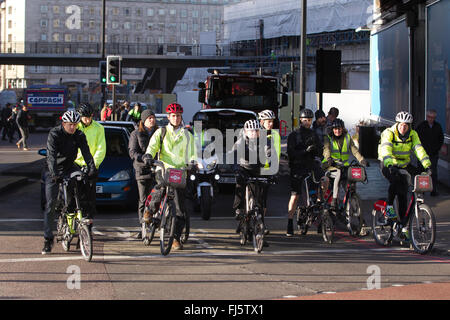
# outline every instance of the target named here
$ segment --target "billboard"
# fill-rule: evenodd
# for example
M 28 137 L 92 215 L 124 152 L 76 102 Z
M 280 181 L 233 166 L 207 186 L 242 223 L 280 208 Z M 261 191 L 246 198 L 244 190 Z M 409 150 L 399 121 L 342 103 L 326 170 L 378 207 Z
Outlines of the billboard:
M 376 33 L 371 35 L 370 44 L 370 78 L 371 100 L 371 113 L 384 119 L 395 121 L 395 115 L 400 111 L 409 111 L 409 50 L 408 31 L 405 20 L 402 20 Z

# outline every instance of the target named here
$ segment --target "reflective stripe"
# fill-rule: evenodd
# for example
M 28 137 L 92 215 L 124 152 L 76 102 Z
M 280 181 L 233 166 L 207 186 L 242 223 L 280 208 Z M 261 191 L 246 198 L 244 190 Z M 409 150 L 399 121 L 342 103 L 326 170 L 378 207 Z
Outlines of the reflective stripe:
M 381 147 L 386 146 L 394 147 L 393 146 L 393 144 L 389 142 L 385 142 L 381 144 Z
M 418 147 L 422 147 L 422 145 L 421 144 L 418 144 L 414 146 L 413 148 L 415 151 Z
M 383 157 L 383 161 L 387 160 L 388 159 L 393 159 L 393 157 L 388 155 L 388 156 Z
M 422 164 L 423 163 L 427 160 L 431 160 L 430 159 L 429 157 L 423 157 L 425 158 L 421 159 Z

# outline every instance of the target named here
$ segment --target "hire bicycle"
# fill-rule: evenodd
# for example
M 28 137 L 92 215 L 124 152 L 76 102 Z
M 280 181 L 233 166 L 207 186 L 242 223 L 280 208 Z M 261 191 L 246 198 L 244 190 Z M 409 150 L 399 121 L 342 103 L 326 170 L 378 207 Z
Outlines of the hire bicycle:
M 436 220 L 433 212 L 429 206 L 425 204 L 423 194 L 432 190 L 432 180 L 429 174 L 423 173 L 414 177 L 414 186 L 411 181 L 411 175 L 405 169 L 399 169 L 398 174 L 405 175 L 408 183 L 408 187 L 411 194 L 409 203 L 404 217 L 405 221 L 409 221 L 407 228 L 410 239 L 407 239 L 403 230 L 404 227 L 398 218 L 391 219 L 387 217 L 386 212 L 387 202 L 382 199 L 377 201 L 374 205 L 372 213 L 372 228 L 374 240 L 378 245 L 385 246 L 391 245 L 393 240 L 399 241 L 401 244 L 410 242 L 415 252 L 422 254 L 430 252 L 435 242 L 436 236 Z
M 92 225 L 92 219 L 90 219 L 83 217 L 83 211 L 80 198 L 80 184 L 87 184 L 87 175 L 81 171 L 76 171 L 65 177 L 59 186 L 59 191 L 56 208 L 56 212 L 59 212 L 57 224 L 57 242 L 61 242 L 64 251 L 69 251 L 73 238 L 78 237 L 76 248 L 80 248 L 83 257 L 87 262 L 91 261 L 93 254 L 93 240 L 90 226 Z

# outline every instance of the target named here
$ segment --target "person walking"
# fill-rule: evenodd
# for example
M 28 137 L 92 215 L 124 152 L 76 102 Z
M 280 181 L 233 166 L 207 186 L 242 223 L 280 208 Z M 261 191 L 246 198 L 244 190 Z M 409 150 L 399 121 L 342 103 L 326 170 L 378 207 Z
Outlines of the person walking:
M 27 143 L 27 140 L 29 136 L 29 131 L 28 122 L 30 117 L 28 113 L 27 105 L 23 105 L 21 110 L 18 112 L 16 122 L 21 135 L 21 139 L 16 143 L 17 147 L 20 149 L 22 143 L 24 152 L 29 150 Z
M 432 179 L 433 185 L 433 189 L 430 196 L 438 196 L 437 187 L 438 182 L 437 167 L 439 156 L 439 152 L 443 144 L 444 140 L 444 136 L 442 128 L 440 124 L 436 121 L 435 121 L 437 114 L 436 110 L 432 109 L 429 109 L 426 114 L 426 120 L 422 122 L 417 126 L 416 131 L 423 146 L 430 159 L 431 163 Z M 425 170 L 422 165 L 421 167 L 422 171 L 426 171 Z
M 1 120 L 3 128 L 2 136 L 2 140 L 6 140 L 6 137 L 8 137 L 10 142 L 12 142 L 11 131 L 12 112 L 11 105 L 10 103 L 7 103 L 5 107 L 2 109 L 1 114 Z
M 111 120 L 112 109 L 105 101 L 105 103 L 100 113 L 100 117 L 101 121 L 107 121 Z

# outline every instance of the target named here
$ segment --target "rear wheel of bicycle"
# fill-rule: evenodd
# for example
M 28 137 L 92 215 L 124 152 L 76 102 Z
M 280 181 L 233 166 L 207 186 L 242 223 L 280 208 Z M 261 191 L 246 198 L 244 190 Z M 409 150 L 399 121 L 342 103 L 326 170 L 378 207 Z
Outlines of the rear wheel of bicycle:
M 296 212 L 297 222 L 297 226 L 299 230 L 300 234 L 305 235 L 307 234 L 309 226 L 308 227 L 307 220 L 307 215 L 306 210 L 302 210 L 298 207 L 297 206 Z
M 252 218 L 252 222 L 253 226 L 252 228 L 253 232 L 252 236 L 253 240 L 253 244 L 255 252 L 260 253 L 262 252 L 264 241 L 264 225 L 262 221 L 261 217 L 258 213 L 258 216 Z
M 372 231 L 374 239 L 377 244 L 381 246 L 387 246 L 391 244 L 393 237 L 393 226 L 392 221 L 387 219 L 382 211 L 373 209 L 372 214 Z
M 333 242 L 334 232 L 335 230 L 333 218 L 330 215 L 328 211 L 323 211 L 325 212 L 322 212 L 321 222 L 322 232 L 322 236 L 324 241 L 331 244 Z
M 411 243 L 414 249 L 414 251 L 420 254 L 425 254 L 431 251 L 435 241 L 436 233 L 436 224 L 435 217 L 430 207 L 426 204 L 422 204 L 418 206 L 418 210 L 417 215 L 413 214 L 410 219 L 409 226 L 409 230 L 411 239 Z
M 350 235 L 354 236 L 358 236 L 361 232 L 363 224 L 363 218 L 361 212 L 361 201 L 359 197 L 356 193 L 352 193 L 347 203 L 346 209 L 347 227 Z
M 78 230 L 80 245 L 81 252 L 85 260 L 89 262 L 92 258 L 93 254 L 93 242 L 91 233 L 89 229 L 89 226 L 84 224 L 80 224 Z
M 175 227 L 176 219 L 175 211 L 175 207 L 174 203 L 168 202 L 164 209 L 160 229 L 160 249 L 162 255 L 166 255 L 170 252 L 174 238 Z

